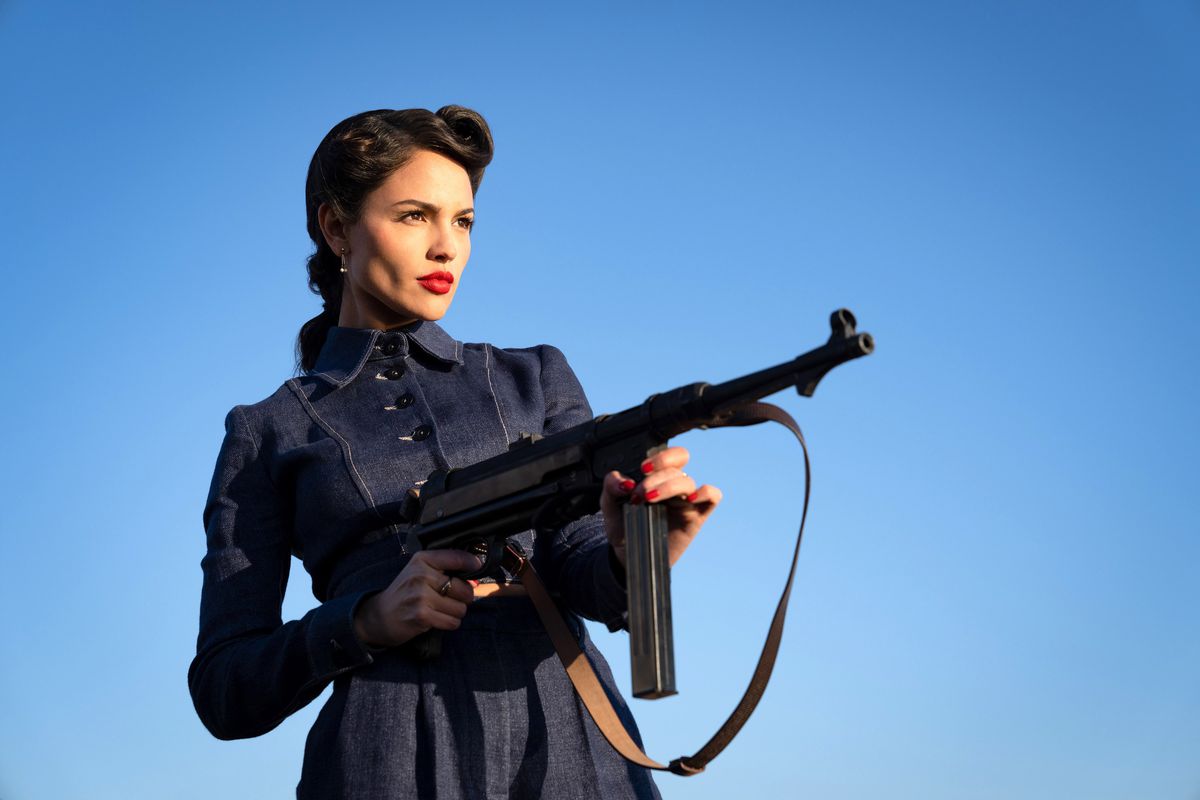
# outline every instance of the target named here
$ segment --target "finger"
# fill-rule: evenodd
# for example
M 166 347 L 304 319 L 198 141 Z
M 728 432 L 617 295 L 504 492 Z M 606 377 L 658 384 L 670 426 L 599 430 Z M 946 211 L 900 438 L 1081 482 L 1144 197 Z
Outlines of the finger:
M 456 630 L 461 624 L 462 615 L 449 614 L 429 605 L 418 610 L 415 620 L 420 626 L 442 630 Z M 457 604 L 465 610 L 465 605 Z
M 449 596 L 456 586 L 460 588 L 465 582 L 465 580 L 443 574 L 444 573 L 438 573 L 433 583 L 429 584 L 438 596 Z
M 636 485 L 635 481 L 616 470 L 612 470 L 605 477 L 602 485 L 603 491 L 619 498 L 628 495 Z
M 656 471 L 668 468 L 676 468 L 681 470 L 688 462 L 690 455 L 687 449 L 681 446 L 673 446 L 665 449 L 643 461 L 641 468 L 643 474 L 648 475 Z
M 677 468 L 667 468 L 660 471 L 656 471 L 645 477 L 639 489 L 640 493 L 647 496 L 656 491 L 663 496 L 687 495 L 696 489 L 697 484 L 693 478 Z
M 438 551 L 424 551 L 416 554 L 401 573 L 397 580 L 416 591 L 418 597 L 423 597 L 430 592 L 437 594 L 442 592 L 445 586 L 447 592 L 450 586 L 450 576 L 444 571 L 428 563 L 429 559 L 428 553 Z
M 603 488 L 618 497 L 627 497 L 633 490 L 636 486 L 636 481 L 618 471 L 614 470 L 606 475 Z
M 445 573 L 428 563 L 427 554 L 423 552 L 419 552 L 412 558 L 398 576 L 396 581 L 412 586 L 432 587 L 435 591 L 443 584 L 447 576 Z
M 468 602 L 448 596 L 437 596 L 430 599 L 428 606 L 439 613 L 461 619 L 466 615 L 468 608 Z
M 601 500 L 602 509 L 610 513 L 616 511 L 618 507 L 628 501 L 633 491 L 636 487 L 636 482 L 618 471 L 614 470 L 609 472 L 603 480 Z
M 450 587 L 442 596 L 459 602 L 468 604 L 474 601 L 474 588 L 472 584 L 465 579 L 457 578 L 453 578 Z
M 699 487 L 686 499 L 695 506 L 704 518 L 711 513 L 723 498 L 723 492 L 718 488 L 712 485 L 704 484 Z
M 414 556 L 414 560 L 419 558 L 427 565 L 440 572 L 473 572 L 478 570 L 483 566 L 479 558 L 472 554 L 462 550 L 452 549 L 436 549 L 434 550 L 423 550 Z M 439 582 L 434 588 L 439 588 L 443 582 Z

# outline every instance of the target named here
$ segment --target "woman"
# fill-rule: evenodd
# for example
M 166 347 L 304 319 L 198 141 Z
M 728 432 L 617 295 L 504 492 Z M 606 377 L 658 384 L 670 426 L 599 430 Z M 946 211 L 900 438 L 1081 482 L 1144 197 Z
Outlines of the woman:
M 207 535 L 199 640 L 188 679 L 196 709 L 209 731 L 224 740 L 261 735 L 334 683 L 334 690 L 309 734 L 298 796 L 351 798 L 452 797 L 657 797 L 647 771 L 627 764 L 608 746 L 582 708 L 522 587 L 450 576 L 479 566 L 474 556 L 454 549 L 406 553 L 399 526 L 385 524 L 379 509 L 404 499 L 432 470 L 464 466 L 504 451 L 523 432 L 553 433 L 592 418 L 586 398 L 561 352 L 551 346 L 511 349 L 457 342 L 437 325 L 455 296 L 470 254 L 475 193 L 492 154 L 491 134 L 481 115 L 450 105 L 440 110 L 372 111 L 351 117 L 331 129 L 314 154 L 307 179 L 308 230 L 317 249 L 308 262 L 309 285 L 324 298 L 324 312 L 303 326 L 298 343 L 301 372 L 264 401 L 231 410 L 204 515 Z M 518 536 L 632 731 L 633 721 L 578 616 L 622 628 L 625 608 L 622 504 L 670 501 L 670 560 L 678 559 L 721 498 L 717 488 L 697 485 L 683 471 L 688 452 L 675 446 L 652 457 L 636 480 L 614 472 L 604 482 L 600 513 L 571 524 L 552 537 Z M 302 559 L 320 605 L 298 620 L 283 623 L 279 613 L 292 553 Z M 402 646 L 430 629 L 444 631 L 441 657 L 420 661 Z M 365 536 L 363 520 L 377 523 Z

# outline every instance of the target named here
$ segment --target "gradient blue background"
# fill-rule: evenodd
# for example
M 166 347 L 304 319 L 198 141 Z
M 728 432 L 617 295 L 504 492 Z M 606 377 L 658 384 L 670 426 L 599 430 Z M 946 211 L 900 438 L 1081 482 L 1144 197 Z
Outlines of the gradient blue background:
M 832 373 L 812 400 L 779 395 L 809 435 L 815 472 L 810 524 L 777 673 L 755 718 L 703 777 L 660 779 L 664 798 L 1200 798 L 1200 544 L 1195 514 L 1197 302 L 1200 292 L 1200 5 L 1194 2 L 938 2 L 575 4 L 64 3 L 11 0 L 0 6 L 4 276 L 0 597 L 0 798 L 284 798 L 292 795 L 314 703 L 263 738 L 226 744 L 206 734 L 191 709 L 184 676 L 194 648 L 203 543 L 200 516 L 228 407 L 263 398 L 292 373 L 294 333 L 320 306 L 304 285 L 303 175 L 314 147 L 335 121 L 368 108 L 468 104 L 490 119 L 498 151 L 479 194 L 473 257 L 445 326 L 457 338 L 515 347 L 550 341 L 565 350 L 599 412 L 617 410 L 679 383 L 726 378 L 788 358 L 825 340 L 829 311 L 847 305 L 879 340 L 877 354 Z M 698 748 L 729 710 L 746 681 L 782 581 L 799 511 L 800 452 L 782 429 L 688 434 L 694 474 L 724 488 L 728 500 L 674 573 L 680 697 L 634 705 L 651 754 L 666 759 Z M 626 641 L 598 630 L 597 637 L 627 688 Z M 298 570 L 285 603 L 288 618 L 302 615 L 313 599 Z

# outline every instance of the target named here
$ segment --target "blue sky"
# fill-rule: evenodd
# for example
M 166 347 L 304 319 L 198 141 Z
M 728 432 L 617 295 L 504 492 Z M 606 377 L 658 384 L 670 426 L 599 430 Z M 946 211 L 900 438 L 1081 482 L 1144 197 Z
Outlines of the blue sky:
M 194 647 L 203 543 L 200 515 L 228 408 L 263 398 L 291 374 L 295 332 L 320 306 L 304 285 L 303 175 L 313 148 L 336 121 L 365 109 L 471 105 L 490 120 L 498 149 L 478 196 L 472 260 L 445 326 L 458 339 L 518 347 L 550 341 L 566 352 L 599 414 L 686 382 L 723 380 L 791 357 L 824 341 L 829 311 L 846 305 L 878 340 L 877 354 L 833 372 L 811 400 L 780 394 L 810 438 L 814 472 L 811 516 L 777 673 L 755 718 L 703 777 L 659 780 L 665 798 L 725 798 L 752 790 L 766 796 L 840 798 L 1196 798 L 1200 793 L 1200 541 L 1194 514 L 1196 301 L 1200 298 L 1200 4 L 1175 0 L 1151 3 L 918 2 L 421 5 L 61 3 L 0 4 L 4 177 L 0 214 L 8 248 L 3 334 L 6 362 L 0 605 L 7 611 L 0 672 L 0 798 L 291 797 L 315 703 L 261 739 L 218 743 L 200 727 L 184 680 Z M 667 759 L 701 746 L 743 689 L 783 579 L 799 510 L 800 453 L 781 428 L 685 435 L 696 475 L 723 488 L 728 499 L 674 573 L 679 697 L 634 704 L 651 755 Z M 622 686 L 628 686 L 625 641 L 596 630 Z M 284 609 L 296 618 L 314 601 L 296 569 Z

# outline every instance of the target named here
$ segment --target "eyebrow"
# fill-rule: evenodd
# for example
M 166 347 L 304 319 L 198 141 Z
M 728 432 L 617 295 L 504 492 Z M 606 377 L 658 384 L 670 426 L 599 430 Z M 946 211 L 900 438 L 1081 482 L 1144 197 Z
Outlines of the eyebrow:
M 429 213 L 435 213 L 441 210 L 438 206 L 427 202 L 415 199 L 405 199 L 393 203 L 392 207 L 405 204 L 413 205 Z M 461 215 L 474 212 L 473 206 L 459 211 L 455 216 L 461 216 Z

